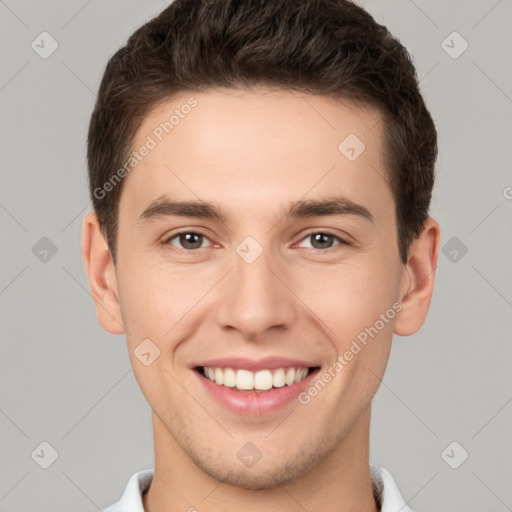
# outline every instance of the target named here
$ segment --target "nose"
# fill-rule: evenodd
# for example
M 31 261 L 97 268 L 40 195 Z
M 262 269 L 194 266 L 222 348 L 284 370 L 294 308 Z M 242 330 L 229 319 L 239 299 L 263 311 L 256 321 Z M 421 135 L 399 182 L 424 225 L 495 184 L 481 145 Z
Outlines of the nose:
M 289 330 L 297 318 L 297 308 L 295 296 L 287 285 L 286 273 L 282 264 L 272 257 L 269 251 L 264 250 L 254 261 L 250 262 L 235 252 L 233 259 L 233 269 L 229 274 L 222 287 L 217 310 L 217 320 L 220 327 L 224 330 L 229 329 L 238 331 L 247 339 L 263 339 L 269 330 Z

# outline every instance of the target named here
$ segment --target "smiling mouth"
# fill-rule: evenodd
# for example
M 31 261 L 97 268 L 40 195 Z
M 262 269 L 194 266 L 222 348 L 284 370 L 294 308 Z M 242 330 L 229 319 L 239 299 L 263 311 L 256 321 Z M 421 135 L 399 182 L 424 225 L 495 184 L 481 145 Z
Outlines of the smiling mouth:
M 310 367 L 285 367 L 269 369 L 263 369 L 255 372 L 244 369 L 199 366 L 193 369 L 198 372 L 201 376 L 213 382 L 219 386 L 226 387 L 242 392 L 262 392 L 289 386 L 298 383 L 303 380 L 309 375 L 319 370 L 320 366 Z

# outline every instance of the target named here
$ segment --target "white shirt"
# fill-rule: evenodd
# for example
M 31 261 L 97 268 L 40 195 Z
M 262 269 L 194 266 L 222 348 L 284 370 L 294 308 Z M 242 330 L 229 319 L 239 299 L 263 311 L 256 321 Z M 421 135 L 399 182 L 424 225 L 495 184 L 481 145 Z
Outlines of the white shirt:
M 391 475 L 385 468 L 376 466 L 370 464 L 373 492 L 376 501 L 380 508 L 380 512 L 413 512 L 405 503 Z M 102 510 L 102 512 L 145 512 L 142 503 L 142 495 L 149 487 L 152 481 L 154 469 L 146 469 L 133 474 L 130 478 L 121 499 L 115 503 Z

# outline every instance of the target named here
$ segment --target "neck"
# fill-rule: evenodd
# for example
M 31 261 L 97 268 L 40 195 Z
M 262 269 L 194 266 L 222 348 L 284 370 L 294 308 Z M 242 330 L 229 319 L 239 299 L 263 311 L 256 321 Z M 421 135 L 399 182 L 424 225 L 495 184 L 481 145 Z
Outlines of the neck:
M 159 418 L 153 412 L 153 428 L 155 452 L 155 463 L 154 476 L 149 490 L 143 497 L 144 512 L 166 512 L 178 510 L 190 511 L 207 509 L 211 512 L 232 512 L 242 510 L 247 512 L 266 511 L 292 512 L 298 509 L 311 511 L 320 510 L 324 512 L 378 512 L 379 510 L 374 500 L 369 463 L 369 444 L 370 406 L 361 415 L 348 433 L 332 453 L 320 462 L 314 470 L 283 487 L 259 490 L 245 489 L 221 483 L 203 472 L 181 449 Z

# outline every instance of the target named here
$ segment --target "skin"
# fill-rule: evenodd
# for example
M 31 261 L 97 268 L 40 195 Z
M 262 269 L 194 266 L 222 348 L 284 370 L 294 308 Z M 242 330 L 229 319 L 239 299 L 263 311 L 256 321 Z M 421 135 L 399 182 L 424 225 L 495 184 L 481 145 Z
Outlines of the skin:
M 430 306 L 441 233 L 437 222 L 429 217 L 420 236 L 411 244 L 407 264 L 400 263 L 394 200 L 385 178 L 381 116 L 376 108 L 351 102 L 262 87 L 254 90 L 214 89 L 199 93 L 181 92 L 146 115 L 132 146 L 138 149 L 155 128 L 193 95 L 199 104 L 127 175 L 119 207 L 118 258 L 115 266 L 94 212 L 88 212 L 83 223 L 83 256 L 100 324 L 109 333 L 126 335 L 134 375 L 151 407 L 155 449 L 155 475 L 149 491 L 144 497 L 145 511 L 193 510 L 208 511 L 376 511 L 369 469 L 369 434 L 371 403 L 385 371 L 393 335 L 410 336 L 422 326 Z M 365 328 L 371 326 L 396 302 L 402 309 L 306 406 L 294 401 L 271 415 L 248 417 L 226 410 L 205 392 L 189 365 L 201 359 L 237 355 L 254 359 L 272 355 L 315 361 L 326 371 Z M 282 211 L 290 202 L 322 198 L 340 194 L 368 208 L 374 221 L 352 214 L 294 219 L 282 218 Z M 212 202 L 225 212 L 226 220 L 163 216 L 144 221 L 137 220 L 151 202 L 164 196 L 184 200 Z M 355 134 L 367 147 L 355 161 L 349 161 L 337 148 L 348 134 Z M 160 356 L 147 367 L 134 354 L 135 348 L 147 337 L 160 349 Z M 264 249 L 261 255 L 249 265 L 235 249 L 249 235 Z M 263 457 L 249 469 L 236 456 L 247 442 L 254 443 Z M 193 247 L 174 235 L 181 231 L 204 234 Z M 312 235 L 321 232 L 333 235 L 319 244 Z

